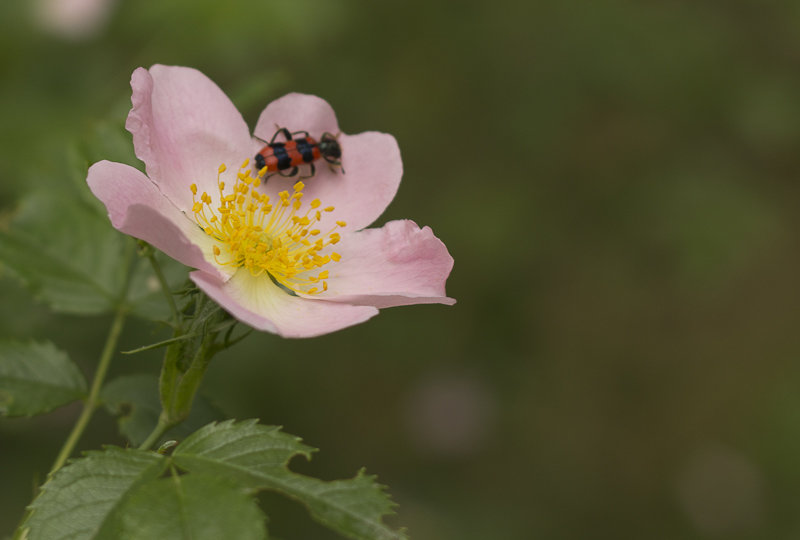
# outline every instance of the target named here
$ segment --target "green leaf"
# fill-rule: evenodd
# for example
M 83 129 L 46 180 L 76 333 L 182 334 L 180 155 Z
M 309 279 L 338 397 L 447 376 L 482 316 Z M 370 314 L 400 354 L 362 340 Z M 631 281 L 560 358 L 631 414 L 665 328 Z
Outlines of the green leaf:
M 299 454 L 309 458 L 313 449 L 300 443 L 298 438 L 281 432 L 278 427 L 258 425 L 254 419 L 237 423 L 230 421 L 205 426 L 178 445 L 173 454 L 173 459 L 178 466 L 192 472 L 222 475 L 252 488 L 275 490 L 306 505 L 314 519 L 349 538 L 364 540 L 398 540 L 407 538 L 403 532 L 393 531 L 382 522 L 383 516 L 392 513 L 394 504 L 373 478 L 360 472 L 352 479 L 327 482 L 293 473 L 286 466 L 292 457 Z
M 113 513 L 123 504 L 127 496 L 136 491 L 138 485 L 158 477 L 167 465 L 167 459 L 155 453 L 137 450 L 108 447 L 104 451 L 87 453 L 86 457 L 74 461 L 60 470 L 44 485 L 40 494 L 31 505 L 32 512 L 22 526 L 29 528 L 28 540 L 71 540 L 115 538 L 112 534 L 101 534 L 107 522 L 115 522 L 117 518 L 112 518 Z
M 197 540 L 218 540 L 222 539 L 257 540 L 266 538 L 265 517 L 257 505 L 256 500 L 240 486 L 225 478 L 199 474 L 180 475 L 174 474 L 170 477 L 152 480 L 142 484 L 128 497 L 109 522 L 99 537 L 120 540 L 186 539 Z
M 305 504 L 315 519 L 347 537 L 364 540 L 401 540 L 407 538 L 403 532 L 393 531 L 382 523 L 382 517 L 391 512 L 393 504 L 373 478 L 360 473 L 354 479 L 325 482 L 288 471 L 287 463 L 295 455 L 309 456 L 313 449 L 275 427 L 257 425 L 256 421 L 226 422 L 205 426 L 178 445 L 171 457 L 147 451 L 109 447 L 100 452 L 90 452 L 58 471 L 33 502 L 18 538 L 57 540 L 133 540 L 159 538 L 190 538 L 197 540 L 225 538 L 254 539 L 266 538 L 265 519 L 251 494 L 257 489 L 269 489 L 280 492 Z M 172 472 L 166 479 L 161 474 L 169 467 Z M 182 475 L 177 468 L 189 471 Z
M 0 232 L 0 259 L 41 299 L 57 311 L 80 314 L 96 314 L 113 310 L 124 272 L 119 267 L 124 247 L 113 230 L 104 223 L 101 215 L 82 203 L 63 197 L 58 197 L 53 191 L 39 191 L 28 194 L 22 201 L 8 232 Z
M 48 342 L 38 343 L 23 343 L 11 341 L 0 341 L 0 414 L 7 416 L 29 416 L 46 412 L 85 396 L 87 388 L 86 381 L 78 368 L 67 355 Z
M 119 377 L 105 385 L 101 391 L 101 399 L 111 414 L 118 416 L 119 431 L 136 447 L 144 441 L 156 425 L 161 409 L 158 386 L 159 382 L 157 377 L 149 374 L 140 374 Z M 195 400 L 188 419 L 166 433 L 164 438 L 183 438 L 202 426 L 212 421 L 222 419 L 223 415 L 206 399 L 199 395 Z
M 0 260 L 41 300 L 58 312 L 87 315 L 113 312 L 123 304 L 129 306 L 134 313 L 149 318 L 165 318 L 169 315 L 168 307 L 148 261 L 144 259 L 136 259 L 127 298 L 120 298 L 125 278 L 124 254 L 132 240 L 114 230 L 105 214 L 73 193 L 50 189 L 31 192 L 21 201 L 8 229 L 0 232 Z M 176 286 L 185 280 L 186 268 L 162 255 L 159 260 L 170 284 Z

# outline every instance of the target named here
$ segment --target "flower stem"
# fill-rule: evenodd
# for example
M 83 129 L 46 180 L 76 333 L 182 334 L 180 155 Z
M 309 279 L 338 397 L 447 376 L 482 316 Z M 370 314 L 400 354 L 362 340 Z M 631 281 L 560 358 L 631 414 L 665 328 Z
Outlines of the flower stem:
M 213 355 L 220 350 L 220 346 L 214 344 L 220 331 L 230 328 L 223 321 L 225 314 L 216 303 L 212 302 L 205 295 L 199 294 L 195 299 L 194 311 L 188 329 L 183 322 L 176 324 L 175 336 L 166 349 L 159 384 L 159 390 L 162 409 L 156 426 L 138 448 L 146 450 L 151 449 L 166 431 L 184 421 L 189 415 L 195 397 Z
M 167 282 L 160 265 L 156 259 L 154 249 L 148 244 L 145 250 L 146 255 L 150 263 L 169 305 L 173 319 L 173 323 L 177 324 L 180 319 L 178 309 L 172 292 Z
M 72 430 L 65 441 L 48 474 L 48 479 L 61 468 L 72 453 L 78 441 L 82 435 L 99 403 L 99 395 L 128 312 L 128 307 L 126 301 L 133 271 L 132 261 L 135 251 L 135 242 L 130 242 L 125 254 L 124 264 L 125 272 L 115 315 L 99 360 L 89 393 L 84 402 L 83 409 Z
M 183 422 L 189 415 L 195 396 L 214 353 L 213 344 L 216 334 L 210 333 L 205 335 L 188 369 L 184 373 L 179 373 L 175 362 L 171 361 L 170 351 L 166 355 L 161 382 L 164 386 L 166 393 L 162 395 L 163 407 L 156 426 L 139 448 L 146 450 L 150 449 L 163 435 L 167 430 Z
M 159 417 L 157 425 L 142 444 L 137 448 L 146 450 L 151 448 L 163 435 L 166 431 L 172 427 L 172 423 L 168 421 L 163 413 Z
M 60 451 L 48 475 L 49 478 L 60 468 L 71 454 L 89 422 L 94 411 L 98 405 L 98 396 L 104 380 L 127 314 L 127 310 L 119 309 L 116 314 L 103 349 L 88 397 L 86 398 L 82 412 Z

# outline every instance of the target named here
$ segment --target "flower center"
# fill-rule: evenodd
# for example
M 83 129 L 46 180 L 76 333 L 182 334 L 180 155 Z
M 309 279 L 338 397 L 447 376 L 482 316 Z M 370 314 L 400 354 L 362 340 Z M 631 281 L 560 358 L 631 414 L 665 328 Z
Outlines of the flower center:
M 219 206 L 212 206 L 213 200 L 205 191 L 197 200 L 197 185 L 192 183 L 193 204 L 192 211 L 199 226 L 218 242 L 212 249 L 217 264 L 235 268 L 244 267 L 254 276 L 267 275 L 275 282 L 292 293 L 317 294 L 326 290 L 329 272 L 321 267 L 341 259 L 338 253 L 321 254 L 328 246 L 338 243 L 340 236 L 335 230 L 347 224 L 339 220 L 325 235 L 316 227 L 324 212 L 333 212 L 334 206 L 322 207 L 319 199 L 314 199 L 301 214 L 304 183 L 299 180 L 293 187 L 293 193 L 284 190 L 278 194 L 279 199 L 273 203 L 268 196 L 257 190 L 267 170 L 263 168 L 253 178 L 247 159 L 239 170 L 231 193 L 225 194 L 225 182 L 220 179 L 227 167 L 223 164 L 219 167 L 217 181 L 219 188 Z

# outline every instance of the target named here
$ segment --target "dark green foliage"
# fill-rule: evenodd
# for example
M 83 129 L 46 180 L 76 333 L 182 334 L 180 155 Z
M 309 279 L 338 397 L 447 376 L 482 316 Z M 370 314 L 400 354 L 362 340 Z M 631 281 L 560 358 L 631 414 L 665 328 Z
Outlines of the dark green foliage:
M 93 451 L 62 469 L 42 488 L 42 492 L 31 505 L 32 513 L 24 525 L 29 528 L 28 540 L 67 540 L 115 538 L 110 528 L 117 528 L 113 521 L 109 521 L 120 508 L 125 500 L 140 484 L 158 477 L 167 465 L 166 459 L 158 454 L 138 450 L 110 447 L 102 451 Z
M 176 464 L 191 471 L 211 470 L 222 476 L 235 479 L 254 488 L 273 490 L 293 498 L 307 506 L 315 520 L 356 540 L 398 540 L 406 537 L 403 533 L 393 531 L 382 523 L 382 516 L 392 512 L 393 505 L 380 486 L 370 477 L 361 472 L 353 479 L 328 482 L 293 473 L 286 468 L 289 459 L 298 454 L 310 457 L 311 448 L 301 444 L 299 439 L 280 432 L 278 428 L 259 425 L 254 421 L 233 422 L 228 421 L 204 427 L 184 441 L 173 453 Z
M 277 427 L 258 425 L 254 419 L 236 423 L 231 420 L 203 427 L 176 447 L 172 456 L 147 451 L 109 447 L 102 452 L 93 451 L 57 472 L 30 507 L 32 511 L 24 525 L 30 540 L 101 540 L 169 538 L 186 538 L 216 540 L 220 538 L 257 539 L 266 538 L 265 519 L 252 496 L 260 490 L 270 489 L 297 500 L 308 507 L 313 517 L 334 531 L 355 540 L 402 540 L 408 538 L 401 532 L 393 531 L 382 523 L 383 516 L 391 512 L 393 505 L 381 486 L 361 471 L 354 479 L 326 482 L 288 471 L 287 464 L 294 455 L 309 457 L 313 449 L 300 443 L 298 438 L 281 432 Z
M 0 415 L 11 416 L 30 416 L 46 412 L 80 398 L 85 394 L 87 387 L 86 382 L 81 372 L 65 353 L 57 349 L 50 342 L 38 343 L 22 343 L 11 341 L 0 341 Z
M 158 284 L 154 280 L 150 263 L 144 258 L 136 259 L 128 296 L 120 298 L 125 273 L 120 266 L 133 241 L 112 228 L 106 215 L 89 203 L 53 189 L 30 192 L 21 201 L 7 230 L 0 230 L 0 262 L 13 272 L 37 297 L 57 312 L 81 315 L 93 315 L 109 313 L 122 305 L 134 313 L 146 318 L 165 318 L 169 313 Z M 180 265 L 160 256 L 166 267 L 168 278 L 175 287 L 185 279 L 186 269 Z

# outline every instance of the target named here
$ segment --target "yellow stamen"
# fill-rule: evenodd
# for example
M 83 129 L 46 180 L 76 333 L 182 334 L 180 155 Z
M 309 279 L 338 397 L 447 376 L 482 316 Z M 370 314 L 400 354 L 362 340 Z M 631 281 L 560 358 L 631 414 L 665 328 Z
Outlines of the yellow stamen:
M 197 186 L 192 183 L 193 204 L 192 208 L 197 224 L 218 243 L 212 249 L 217 264 L 234 268 L 244 267 L 254 276 L 270 277 L 285 288 L 296 293 L 317 294 L 328 289 L 329 270 L 320 270 L 323 266 L 341 259 L 338 253 L 322 254 L 324 250 L 341 239 L 335 230 L 346 225 L 344 221 L 337 221 L 328 233 L 314 241 L 308 241 L 307 237 L 320 235 L 320 229 L 310 227 L 321 221 L 320 200 L 314 199 L 305 213 L 301 213 L 304 184 L 300 181 L 295 184 L 291 196 L 287 190 L 279 193 L 279 201 L 273 205 L 269 197 L 255 189 L 260 185 L 267 171 L 265 166 L 253 178 L 246 160 L 236 175 L 236 181 L 231 193 L 225 194 L 225 183 L 220 178 L 227 169 L 223 163 L 218 170 L 219 206 L 215 207 L 211 196 L 204 192 L 197 199 Z M 324 212 L 332 212 L 334 207 L 324 207 Z M 310 285 L 322 282 L 322 288 Z

